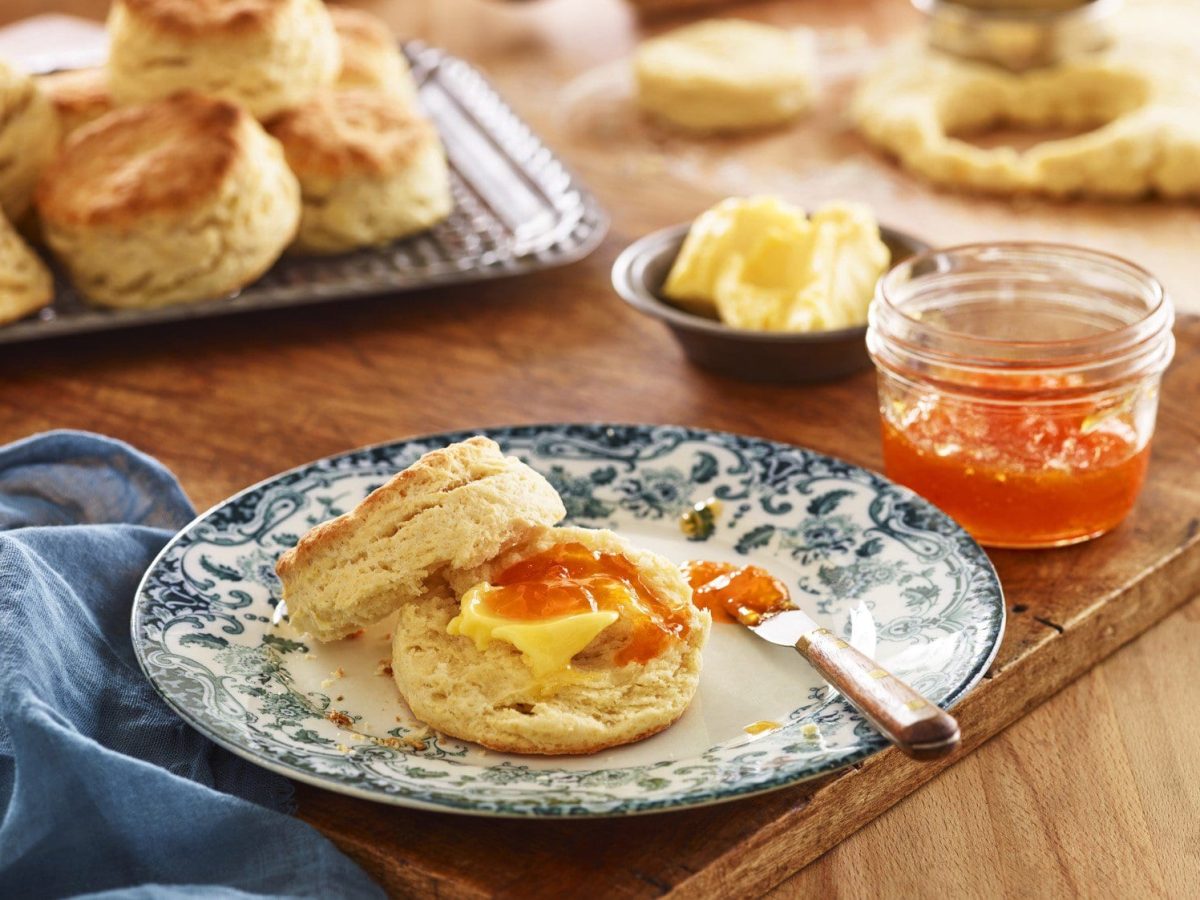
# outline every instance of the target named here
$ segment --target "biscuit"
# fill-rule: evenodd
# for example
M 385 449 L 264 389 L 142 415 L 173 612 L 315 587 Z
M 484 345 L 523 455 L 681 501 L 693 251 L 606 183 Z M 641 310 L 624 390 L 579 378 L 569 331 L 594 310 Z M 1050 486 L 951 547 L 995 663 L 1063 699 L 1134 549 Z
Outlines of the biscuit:
M 34 80 L 0 61 L 0 208 L 11 223 L 19 221 L 29 209 L 40 172 L 51 160 L 58 149 L 59 139 L 59 124 L 53 106 Z
M 542 476 L 514 457 L 505 457 L 493 440 L 479 436 L 427 454 L 366 497 L 354 510 L 315 527 L 279 559 L 276 567 L 292 624 L 322 641 L 334 640 L 382 619 L 399 607 L 425 595 L 438 575 L 448 568 L 461 569 L 476 567 L 526 538 L 533 530 L 559 522 L 566 513 L 559 495 Z
M 382 20 L 366 12 L 348 7 L 332 6 L 329 11 L 341 48 L 341 69 L 334 87 L 339 90 L 375 90 L 392 94 L 415 106 L 417 99 L 417 91 L 408 63 L 398 47 L 396 39 Z
M 53 300 L 54 290 L 52 275 L 43 262 L 25 243 L 1 213 L 0 215 L 0 325 L 8 324 L 48 305 Z
M 538 754 L 583 754 L 637 741 L 669 727 L 683 714 L 698 688 L 702 649 L 710 630 L 711 616 L 691 603 L 691 590 L 676 566 L 656 554 L 635 549 L 613 532 L 563 527 L 542 530 L 525 545 L 475 569 L 449 573 L 449 587 L 400 608 L 393 638 L 393 674 L 401 693 L 416 716 L 439 731 L 502 752 Z M 580 542 L 590 549 L 623 555 L 636 566 L 642 581 L 663 601 L 686 615 L 687 634 L 669 642 L 663 651 L 645 662 L 617 663 L 615 657 L 630 637 L 628 623 L 618 619 L 573 658 L 571 669 L 557 679 L 535 678 L 514 646 L 496 639 L 480 651 L 469 638 L 447 633 L 449 622 L 460 610 L 454 595 L 533 554 L 565 542 Z
M 1151 192 L 1170 198 L 1200 197 L 1200 84 L 1193 64 L 1149 46 L 1129 46 L 1072 60 L 1054 67 L 1019 73 L 948 56 L 913 44 L 902 44 L 859 84 L 851 109 L 857 129 L 874 145 L 896 157 L 903 167 L 937 185 L 998 194 L 1041 194 L 1053 197 L 1090 196 L 1111 199 L 1132 199 Z M 1039 143 L 1022 152 L 1006 146 L 984 148 L 961 138 L 999 125 L 1037 129 L 1057 126 L 1091 130 L 1075 136 Z
M 735 19 L 712 19 L 688 25 L 640 44 L 633 59 L 638 103 L 643 110 L 675 126 L 695 132 L 721 132 L 745 130 L 781 124 L 791 120 L 810 107 L 815 95 L 814 39 L 809 30 L 791 32 L 763 24 Z
M 339 43 L 326 8 L 320 0 L 114 0 L 107 23 L 110 37 L 109 82 L 113 97 L 121 104 L 139 103 L 166 97 L 180 91 L 194 91 L 239 102 L 260 120 L 307 100 L 316 90 L 333 84 L 341 66 Z
M 294 236 L 299 220 L 299 189 L 278 145 L 245 110 L 230 102 L 193 94 L 181 94 L 162 101 L 118 110 L 80 129 L 66 143 L 57 159 L 44 172 L 38 187 L 37 207 L 47 242 L 67 268 L 78 290 L 93 303 L 109 307 L 148 308 L 220 297 L 240 288 L 265 273 Z
M 102 66 L 84 69 L 68 70 L 37 76 L 36 80 L 40 88 L 49 98 L 58 116 L 63 140 L 80 127 L 112 111 L 114 104 L 108 88 L 107 72 Z
M 426 229 L 448 216 L 452 208 L 448 170 L 441 143 L 432 125 L 396 96 L 366 91 L 326 92 L 268 122 L 268 130 L 281 141 L 288 163 L 301 182 L 303 216 L 295 250 L 313 253 L 338 253 L 366 246 L 383 244 Z

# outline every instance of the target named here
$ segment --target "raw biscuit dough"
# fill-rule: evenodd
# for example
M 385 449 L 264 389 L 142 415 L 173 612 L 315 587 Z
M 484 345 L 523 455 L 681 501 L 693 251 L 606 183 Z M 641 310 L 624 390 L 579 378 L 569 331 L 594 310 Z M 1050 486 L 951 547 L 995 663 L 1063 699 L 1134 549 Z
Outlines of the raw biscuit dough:
M 1018 73 L 945 55 L 912 42 L 899 47 L 859 85 L 851 110 L 857 127 L 868 140 L 897 157 L 903 166 L 937 184 L 1002 194 L 1033 193 L 1055 197 L 1084 196 L 1130 200 L 1152 192 L 1168 198 L 1200 197 L 1200 68 L 1196 57 L 1160 39 L 1126 41 L 1109 51 L 1046 69 Z M 953 136 L 983 131 L 999 125 L 1034 129 L 1054 126 L 1093 129 L 1077 136 L 1043 142 L 1022 152 L 1010 147 L 981 148 Z

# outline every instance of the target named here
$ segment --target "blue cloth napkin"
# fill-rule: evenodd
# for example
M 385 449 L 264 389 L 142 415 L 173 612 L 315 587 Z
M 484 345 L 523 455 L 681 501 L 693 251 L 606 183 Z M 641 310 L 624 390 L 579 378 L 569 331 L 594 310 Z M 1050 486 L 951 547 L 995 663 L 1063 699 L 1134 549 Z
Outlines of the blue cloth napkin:
M 293 805 L 290 782 L 222 750 L 183 723 L 157 695 L 135 662 L 130 636 L 131 601 L 142 574 L 169 537 L 193 517 L 193 509 L 174 477 L 157 462 L 117 441 L 79 432 L 53 432 L 0 448 L 0 815 L 0 897 L 59 897 L 90 892 L 106 896 L 185 897 L 210 896 L 379 897 L 383 894 L 354 863 L 308 825 L 285 814 Z

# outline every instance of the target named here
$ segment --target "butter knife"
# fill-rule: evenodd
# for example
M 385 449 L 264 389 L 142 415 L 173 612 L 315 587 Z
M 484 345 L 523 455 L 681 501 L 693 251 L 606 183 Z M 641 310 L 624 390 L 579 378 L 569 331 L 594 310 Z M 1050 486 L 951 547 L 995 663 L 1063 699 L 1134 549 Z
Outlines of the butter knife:
M 774 644 L 794 647 L 806 661 L 868 719 L 875 728 L 909 757 L 919 760 L 936 759 L 950 754 L 961 745 L 960 727 L 953 717 L 883 668 L 875 661 L 795 607 L 760 614 L 750 609 L 730 609 L 740 623 L 760 637 Z

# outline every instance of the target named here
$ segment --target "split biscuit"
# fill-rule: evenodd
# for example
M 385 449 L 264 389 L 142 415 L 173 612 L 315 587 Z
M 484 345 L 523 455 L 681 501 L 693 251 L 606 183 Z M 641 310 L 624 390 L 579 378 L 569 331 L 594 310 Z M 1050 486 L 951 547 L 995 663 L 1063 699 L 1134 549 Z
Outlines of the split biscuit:
M 260 120 L 306 100 L 319 89 L 333 85 L 341 66 L 340 49 L 330 16 L 321 0 L 115 0 L 108 19 L 110 42 L 109 75 L 112 94 L 120 104 L 140 103 L 166 97 L 180 91 L 191 90 L 239 102 Z
M 79 291 L 92 303 L 115 308 L 148 308 L 215 298 L 234 292 L 265 273 L 293 238 L 299 221 L 299 189 L 278 145 L 246 111 L 230 102 L 193 94 L 180 94 L 168 99 L 116 111 L 80 129 L 66 142 L 60 155 L 44 172 L 38 188 L 37 207 L 46 241 L 66 267 Z
M 692 605 L 690 587 L 676 566 L 657 554 L 634 548 L 612 531 L 561 527 L 541 530 L 525 544 L 473 569 L 447 572 L 448 586 L 400 607 L 393 639 L 393 675 L 402 695 L 416 716 L 439 731 L 502 752 L 554 755 L 590 753 L 644 739 L 670 726 L 683 714 L 698 689 L 702 650 L 710 630 L 711 614 Z M 599 633 L 572 661 L 570 669 L 555 676 L 536 678 L 514 645 L 495 639 L 480 651 L 469 637 L 448 634 L 449 623 L 459 612 L 458 595 L 520 561 L 562 543 L 581 543 L 590 550 L 622 555 L 636 567 L 640 580 L 657 598 L 684 616 L 686 631 L 668 642 L 660 653 L 644 662 L 618 662 L 617 657 L 632 635 L 629 622 L 621 618 Z
M 279 559 L 276 567 L 292 624 L 322 641 L 336 640 L 386 617 L 398 608 L 424 597 L 447 569 L 474 568 L 526 539 L 533 530 L 555 524 L 566 515 L 558 493 L 542 476 L 514 457 L 505 457 L 493 440 L 480 436 L 429 453 L 369 495 L 354 510 L 315 527 Z
M 301 182 L 303 215 L 295 250 L 312 253 L 336 253 L 389 242 L 427 229 L 448 216 L 453 205 L 446 159 L 436 129 L 407 103 L 393 95 L 361 90 L 350 92 L 325 92 L 269 122 L 268 130 L 281 142 L 289 165 Z

